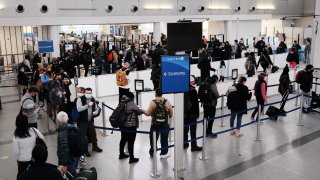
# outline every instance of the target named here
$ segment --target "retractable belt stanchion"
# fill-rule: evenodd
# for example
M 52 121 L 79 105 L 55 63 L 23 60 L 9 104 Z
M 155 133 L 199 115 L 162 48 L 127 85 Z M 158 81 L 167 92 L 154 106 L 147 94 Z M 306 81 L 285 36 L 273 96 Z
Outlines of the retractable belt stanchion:
M 295 84 L 296 90 L 296 94 L 298 97 L 299 93 L 299 85 L 296 81 Z M 296 106 L 298 106 L 298 98 L 296 98 L 295 103 Z M 297 70 L 297 68 L 295 68 L 294 71 L 294 76 L 296 76 Z
M 156 144 L 157 146 L 156 137 L 156 131 L 154 131 L 152 132 L 153 144 L 153 172 L 151 173 L 151 177 L 155 178 L 160 177 L 160 173 L 157 170 L 157 148 Z
M 300 101 L 300 107 L 299 116 L 299 120 L 297 126 L 303 126 L 302 121 L 303 112 L 304 98 L 307 98 L 303 96 L 305 95 L 301 94 Z
M 50 123 L 48 117 L 48 104 L 46 99 L 44 100 L 45 112 L 45 117 L 47 124 L 47 128 L 46 132 L 49 133 L 50 133 Z
M 202 155 L 198 158 L 201 160 L 207 160 L 208 158 L 206 156 L 206 130 L 207 120 L 208 119 L 204 118 L 203 123 L 203 135 L 202 144 L 203 148 L 202 151 Z
M 260 124 L 261 120 L 261 114 L 262 108 L 259 104 L 258 106 L 258 113 L 257 111 L 258 115 L 257 113 L 258 117 L 258 120 L 256 124 L 257 124 L 257 135 L 255 141 L 261 141 L 261 133 L 260 129 L 261 123 Z
M 174 131 L 169 131 L 169 135 L 168 140 L 170 142 L 174 142 L 174 139 L 172 133 Z M 169 128 L 172 128 L 174 126 L 172 124 L 173 122 L 170 118 L 169 121 Z
M 105 110 L 104 103 L 102 103 L 102 113 L 103 127 L 106 128 L 106 123 L 105 114 Z M 103 129 L 103 135 L 107 136 L 105 135 L 107 135 L 106 130 L 107 129 Z
M 224 95 L 222 95 L 221 98 L 221 114 L 222 118 L 221 116 L 221 122 L 220 126 L 223 127 L 224 127 L 224 116 L 223 118 L 224 114 L 224 107 L 223 109 L 224 103 Z

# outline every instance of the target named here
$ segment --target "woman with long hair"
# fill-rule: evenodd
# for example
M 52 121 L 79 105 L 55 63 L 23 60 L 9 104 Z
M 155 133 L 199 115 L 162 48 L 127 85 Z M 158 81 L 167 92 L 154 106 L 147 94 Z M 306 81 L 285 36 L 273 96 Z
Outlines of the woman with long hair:
M 36 138 L 38 137 L 42 139 L 44 138 L 42 134 L 40 133 L 38 129 L 29 126 L 28 124 L 28 120 L 27 116 L 19 114 L 16 118 L 16 128 L 14 132 L 13 143 L 12 141 L 13 152 L 16 160 L 17 160 L 18 169 L 17 180 L 21 174 L 28 168 L 32 161 L 32 151 L 36 143 Z

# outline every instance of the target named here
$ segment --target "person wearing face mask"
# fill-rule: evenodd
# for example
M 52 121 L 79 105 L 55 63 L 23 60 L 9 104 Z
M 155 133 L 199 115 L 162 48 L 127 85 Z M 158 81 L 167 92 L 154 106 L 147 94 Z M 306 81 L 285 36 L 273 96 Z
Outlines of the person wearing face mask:
M 185 103 L 184 112 L 185 116 L 184 120 L 184 124 L 186 124 L 195 123 L 199 117 L 199 111 L 198 94 L 196 88 L 195 90 L 196 85 L 195 76 L 191 75 L 190 78 L 190 86 L 189 92 L 184 93 L 184 99 Z M 191 139 L 195 139 L 196 137 L 197 124 L 191 124 L 193 125 L 185 126 L 184 129 L 184 142 L 188 141 L 188 133 L 190 129 L 190 133 Z M 197 146 L 197 141 L 195 140 L 191 142 L 191 151 L 201 151 L 202 147 Z M 188 148 L 189 147 L 189 143 L 184 143 L 184 149 Z
M 76 103 L 77 109 L 77 110 L 80 114 L 80 116 L 78 120 L 77 125 L 79 129 L 84 136 L 89 136 L 89 141 L 92 142 L 92 151 L 101 152 L 102 152 L 102 149 L 98 147 L 96 133 L 94 126 L 94 118 L 98 116 L 99 116 L 101 109 L 97 106 L 97 102 L 93 96 L 92 98 L 92 89 L 90 88 L 86 88 L 85 95 L 78 98 Z M 90 156 L 92 155 L 88 152 L 87 151 L 86 156 Z
M 33 97 L 37 96 L 39 89 L 35 86 L 31 86 L 28 88 L 28 92 L 21 98 L 21 108 L 20 113 L 26 115 L 28 118 L 28 123 L 30 127 L 38 128 L 37 127 L 38 113 L 40 109 L 40 107 L 37 107 L 37 104 L 39 103 L 35 103 Z
M 267 81 L 266 83 L 265 79 L 267 75 L 267 74 L 263 72 L 258 75 L 258 79 L 255 84 L 254 89 L 254 93 L 256 97 L 257 105 L 261 107 L 261 112 L 263 111 L 264 105 L 265 104 L 267 103 L 267 94 L 266 96 L 267 90 Z M 251 116 L 252 121 L 254 121 L 254 118 L 258 111 L 258 107 L 257 106 Z
M 240 76 L 238 80 L 238 82 L 235 86 L 237 92 L 238 98 L 238 102 L 235 103 L 237 104 L 236 106 L 232 106 L 230 110 L 231 110 L 230 125 L 231 128 L 234 128 L 234 124 L 236 116 L 237 116 L 236 130 L 232 130 L 230 133 L 230 135 L 234 135 L 237 137 L 239 137 L 243 135 L 244 134 L 240 133 L 240 129 L 242 121 L 242 115 L 247 113 L 242 111 L 248 110 L 247 109 L 247 101 L 249 101 L 251 99 L 252 93 L 250 93 L 248 88 L 245 84 L 247 80 L 247 78 L 243 76 Z
M 23 93 L 24 96 L 27 91 L 28 87 L 28 83 L 29 79 L 27 75 L 25 73 L 25 68 L 23 67 L 21 67 L 18 73 L 17 79 L 18 77 L 18 83 L 20 86 L 21 90 Z
M 300 88 L 303 94 L 309 96 L 311 96 L 311 94 L 310 92 L 312 88 L 313 76 L 313 72 L 314 70 L 313 65 L 309 64 L 308 64 L 305 69 L 298 72 L 296 76 L 296 81 L 299 85 L 300 83 Z M 310 107 L 311 99 L 307 97 L 305 97 L 304 100 L 304 105 L 302 113 L 306 113 L 310 112 L 311 108 Z

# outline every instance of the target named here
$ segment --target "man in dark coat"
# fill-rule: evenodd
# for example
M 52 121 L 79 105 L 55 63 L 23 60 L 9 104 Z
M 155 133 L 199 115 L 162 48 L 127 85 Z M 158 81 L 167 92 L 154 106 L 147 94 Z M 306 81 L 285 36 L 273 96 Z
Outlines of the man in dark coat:
M 184 108 L 185 113 L 184 124 L 187 124 L 194 123 L 194 124 L 184 127 L 184 141 L 188 141 L 188 133 L 190 129 L 190 133 L 191 139 L 196 139 L 196 132 L 197 126 L 196 122 L 199 117 L 199 107 L 197 90 L 195 89 L 196 81 L 195 83 L 195 78 L 194 76 L 190 76 L 190 90 L 184 94 L 185 107 Z M 192 141 L 191 142 L 191 151 L 201 151 L 202 147 L 197 146 L 197 144 L 196 140 Z M 184 143 L 184 147 L 185 149 L 189 147 L 189 143 Z
M 200 69 L 201 73 L 201 81 L 204 82 L 209 76 L 210 78 L 210 70 L 212 71 L 216 71 L 213 67 L 212 69 L 210 62 L 211 62 L 210 57 L 208 52 L 207 52 L 204 48 L 200 50 L 199 60 L 198 67 Z

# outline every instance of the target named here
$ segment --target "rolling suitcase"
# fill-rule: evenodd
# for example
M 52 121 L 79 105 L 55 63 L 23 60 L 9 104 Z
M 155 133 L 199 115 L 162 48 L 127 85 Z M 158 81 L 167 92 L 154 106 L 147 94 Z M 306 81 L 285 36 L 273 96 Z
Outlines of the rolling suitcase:
M 276 115 L 280 113 L 280 109 L 279 109 L 274 106 L 269 106 L 269 107 L 266 112 L 266 114 L 270 117 L 275 117 Z
M 87 169 L 81 168 L 79 173 L 77 173 L 75 179 L 73 180 L 97 180 L 97 173 L 95 167 L 91 167 L 93 168 Z

